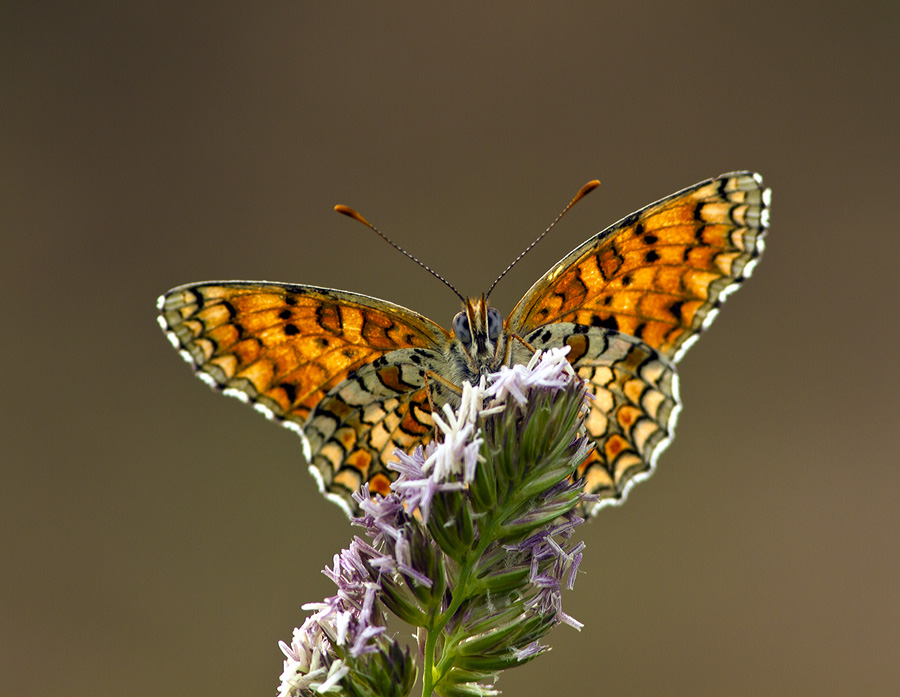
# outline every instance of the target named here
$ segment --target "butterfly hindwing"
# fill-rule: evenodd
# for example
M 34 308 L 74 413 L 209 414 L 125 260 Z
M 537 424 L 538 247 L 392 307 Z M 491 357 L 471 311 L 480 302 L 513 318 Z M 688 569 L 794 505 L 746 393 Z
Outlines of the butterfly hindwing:
M 546 324 L 568 322 L 616 330 L 639 338 L 671 360 L 677 361 L 700 331 L 712 321 L 721 302 L 751 270 L 763 248 L 763 236 L 768 223 L 769 191 L 762 188 L 760 176 L 749 172 L 735 172 L 697 184 L 630 215 L 573 250 L 531 288 L 509 316 L 508 326 L 521 335 Z
M 308 457 L 311 472 L 318 482 L 322 491 L 349 512 L 357 507 L 350 496 L 366 482 L 372 492 L 388 494 L 390 482 L 398 475 L 387 468 L 387 463 L 394 459 L 397 448 L 407 453 L 415 446 L 432 440 L 433 423 L 425 376 L 427 371 L 441 371 L 442 357 L 435 352 L 418 349 L 404 349 L 390 353 L 363 367 L 331 392 L 314 409 L 304 429 L 309 447 Z
M 588 434 L 594 442 L 594 449 L 577 472 L 586 480 L 584 490 L 601 498 L 591 509 L 591 513 L 603 505 L 623 501 L 631 485 L 652 474 L 656 459 L 671 439 L 680 406 L 676 371 L 671 362 L 641 340 L 619 332 L 570 323 L 556 323 L 535 331 L 523 338 L 535 349 L 569 346 L 571 366 L 586 383 L 591 396 L 590 411 L 585 423 Z

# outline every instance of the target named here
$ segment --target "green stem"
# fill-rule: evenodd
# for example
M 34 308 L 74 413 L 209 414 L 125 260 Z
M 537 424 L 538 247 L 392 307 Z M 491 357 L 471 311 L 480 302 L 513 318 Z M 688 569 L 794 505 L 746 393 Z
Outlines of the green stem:
M 470 590 L 468 586 L 476 561 L 480 559 L 494 538 L 493 531 L 499 517 L 495 517 L 487 526 L 477 548 L 466 555 L 466 559 L 460 567 L 460 572 L 456 587 L 452 595 L 451 603 L 446 610 L 438 615 L 437 621 L 433 621 L 431 626 L 427 628 L 427 635 L 425 647 L 423 685 L 423 697 L 431 697 L 434 687 L 443 677 L 452 665 L 447 665 L 448 661 L 452 662 L 452 657 L 444 657 L 437 662 L 436 670 L 440 673 L 435 680 L 435 661 L 434 653 L 437 637 L 462 604 L 469 596 Z
M 426 630 L 427 633 L 424 654 L 423 686 L 422 697 L 428 697 L 432 696 L 434 683 L 433 678 L 433 666 L 434 652 L 437 634 L 433 625 Z
M 439 614 L 437 619 L 427 629 L 427 635 L 425 647 L 422 697 L 431 697 L 435 684 L 441 680 L 447 669 L 445 665 L 446 659 L 438 660 L 438 668 L 441 674 L 435 679 L 435 659 L 434 654 L 437 638 L 464 600 L 468 597 L 467 586 L 474 564 L 467 562 L 462 566 L 457 587 L 453 593 L 451 602 L 446 611 Z M 479 543 L 479 547 L 470 558 L 479 559 L 484 550 Z

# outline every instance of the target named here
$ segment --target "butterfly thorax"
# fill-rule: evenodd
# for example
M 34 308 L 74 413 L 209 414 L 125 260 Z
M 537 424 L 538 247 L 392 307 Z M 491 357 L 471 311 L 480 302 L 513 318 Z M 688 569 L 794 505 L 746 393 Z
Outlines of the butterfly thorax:
M 505 361 L 507 338 L 503 330 L 503 321 L 499 311 L 489 305 L 483 295 L 479 298 L 470 298 L 466 300 L 464 310 L 458 313 L 452 322 L 453 338 L 449 350 L 448 362 L 451 366 L 452 380 L 458 385 L 462 385 L 463 381 L 474 383 L 478 381 L 481 375 L 496 372 Z

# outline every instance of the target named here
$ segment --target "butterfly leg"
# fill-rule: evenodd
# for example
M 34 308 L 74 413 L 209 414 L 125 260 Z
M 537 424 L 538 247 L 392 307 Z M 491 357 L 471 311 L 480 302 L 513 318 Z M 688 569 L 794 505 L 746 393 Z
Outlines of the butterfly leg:
M 425 387 L 425 391 L 428 401 L 429 409 L 432 414 L 436 413 L 437 409 L 432 397 L 432 387 L 429 381 L 429 376 L 437 382 L 442 384 L 455 393 L 461 394 L 461 390 L 456 385 L 442 377 L 433 371 L 427 370 L 423 375 Z M 438 440 L 440 433 L 437 428 L 436 424 L 432 424 L 432 437 Z
M 536 353 L 537 349 L 525 340 L 524 338 L 517 334 L 513 333 L 514 334 L 510 334 L 510 339 L 515 340 L 521 343 L 532 354 Z M 508 354 L 511 353 L 512 341 L 508 342 Z
M 429 383 L 429 374 L 435 374 L 431 371 L 426 371 L 423 376 L 424 380 L 425 390 L 429 406 L 429 410 L 433 413 L 435 412 L 435 405 L 433 401 L 432 396 L 431 387 Z
M 462 396 L 462 389 L 458 386 L 432 370 L 426 370 L 423 375 L 429 406 L 433 414 L 437 412 L 437 407 L 433 400 L 432 386 L 445 388 L 458 397 Z M 429 383 L 429 378 L 433 379 L 434 383 Z M 448 400 L 444 399 L 443 401 L 445 404 Z

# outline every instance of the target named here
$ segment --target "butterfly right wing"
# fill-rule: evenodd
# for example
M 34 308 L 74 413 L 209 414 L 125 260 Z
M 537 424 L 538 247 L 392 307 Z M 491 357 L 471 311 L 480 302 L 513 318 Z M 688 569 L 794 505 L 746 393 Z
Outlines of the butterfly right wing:
M 395 350 L 413 348 L 440 355 L 449 339 L 447 332 L 434 322 L 406 308 L 363 295 L 309 286 L 264 282 L 227 281 L 192 284 L 175 288 L 159 299 L 159 322 L 168 337 L 205 382 L 229 395 L 253 404 L 261 412 L 302 435 L 304 426 L 312 410 L 335 388 L 350 375 Z

